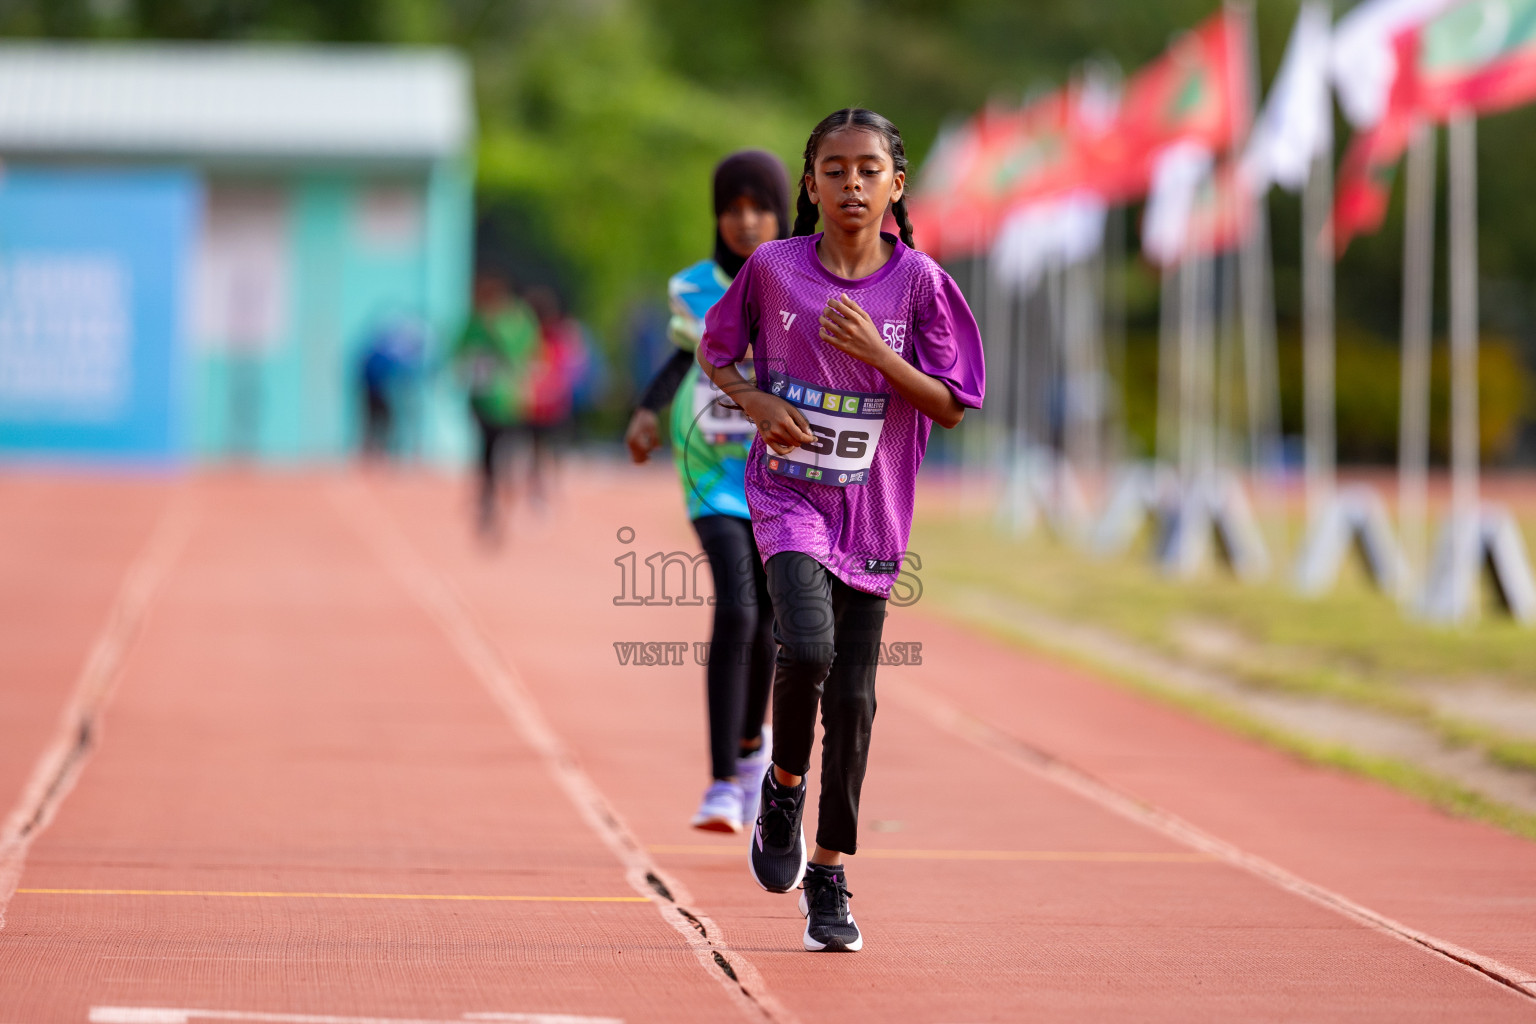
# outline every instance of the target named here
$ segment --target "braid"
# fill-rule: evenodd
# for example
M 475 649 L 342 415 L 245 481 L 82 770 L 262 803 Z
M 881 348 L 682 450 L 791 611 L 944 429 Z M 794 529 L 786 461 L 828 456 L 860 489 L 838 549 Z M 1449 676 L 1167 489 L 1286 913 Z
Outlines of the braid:
M 895 202 L 892 207 L 893 214 L 899 229 L 901 241 L 909 248 L 914 247 L 913 230 L 906 206 L 905 196 Z
M 894 172 L 905 173 L 909 167 L 900 130 L 889 120 L 877 113 L 863 108 L 844 108 L 828 116 L 817 125 L 808 139 L 804 153 L 804 163 L 793 236 L 811 235 L 814 231 L 819 218 L 819 209 L 809 198 L 805 180 L 814 173 L 814 163 L 822 138 L 831 131 L 847 127 L 854 127 L 872 132 L 883 137 L 891 156 Z M 913 232 L 904 197 L 892 204 L 891 211 L 898 225 L 902 242 L 909 247 L 913 247 Z
M 808 236 L 814 233 L 819 217 L 819 207 L 809 199 L 803 177 L 797 203 L 795 222 L 791 233 L 792 237 Z

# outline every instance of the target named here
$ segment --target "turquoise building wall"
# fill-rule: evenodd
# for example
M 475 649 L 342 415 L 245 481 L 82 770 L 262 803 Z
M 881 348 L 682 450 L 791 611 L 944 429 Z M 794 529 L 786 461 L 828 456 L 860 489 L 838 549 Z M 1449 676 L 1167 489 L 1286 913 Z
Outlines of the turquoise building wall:
M 467 166 L 445 162 L 413 176 L 346 171 L 308 172 L 268 180 L 286 193 L 287 307 L 286 329 L 257 355 L 234 354 L 226 346 L 193 352 L 190 428 L 194 455 L 203 460 L 243 457 L 276 462 L 325 461 L 348 456 L 358 448 L 362 409 L 358 372 L 370 329 L 386 318 L 403 315 L 422 321 L 427 331 L 425 373 L 400 393 L 398 436 L 404 453 L 434 461 L 461 460 L 468 447 L 468 426 L 463 399 L 444 360 L 468 312 L 472 250 L 473 187 Z M 406 244 L 377 244 L 362 237 L 362 206 L 370 188 L 410 189 L 418 198 L 419 232 Z M 243 420 L 238 409 L 243 384 L 255 414 Z M 237 436 L 242 422 L 253 428 L 249 437 Z

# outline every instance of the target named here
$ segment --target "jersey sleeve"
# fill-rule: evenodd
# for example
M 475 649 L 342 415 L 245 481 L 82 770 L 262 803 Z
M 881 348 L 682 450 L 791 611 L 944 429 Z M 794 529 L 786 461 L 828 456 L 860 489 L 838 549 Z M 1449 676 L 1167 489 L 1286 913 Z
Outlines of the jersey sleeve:
M 689 279 L 693 267 L 672 276 L 668 284 L 669 309 L 672 315 L 668 325 L 668 337 L 676 347 L 691 353 L 696 351 L 703 332 L 703 321 L 687 300 L 685 292 L 696 292 L 697 288 Z
M 961 405 L 981 409 L 985 391 L 985 366 L 983 342 L 974 317 L 962 293 L 950 275 L 935 267 L 930 292 L 919 305 L 914 350 L 914 364 L 926 374 L 944 381 Z
M 740 361 L 758 333 L 760 314 L 757 290 L 754 285 L 756 274 L 755 252 L 745 263 L 723 295 L 708 311 L 705 317 L 705 330 L 699 349 L 706 361 L 713 366 L 725 366 Z
M 667 336 L 674 346 L 690 354 L 696 351 L 703 333 L 704 325 L 701 319 L 689 313 L 674 313 L 669 322 Z

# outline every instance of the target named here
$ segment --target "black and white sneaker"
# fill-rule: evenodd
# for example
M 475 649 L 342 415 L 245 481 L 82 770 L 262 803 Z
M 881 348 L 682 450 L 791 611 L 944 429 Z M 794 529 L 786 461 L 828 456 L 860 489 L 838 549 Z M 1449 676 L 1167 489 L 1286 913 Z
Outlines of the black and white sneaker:
M 749 849 L 749 869 L 754 879 L 766 891 L 780 893 L 788 892 L 797 886 L 805 872 L 808 858 L 801 826 L 806 790 L 804 778 L 795 788 L 778 785 L 771 766 L 764 776 L 759 798 L 757 818 Z
M 802 944 L 807 951 L 859 951 L 862 946 L 862 936 L 849 909 L 850 894 L 846 885 L 846 875 L 843 866 L 830 867 L 813 863 L 806 871 L 799 907 L 807 922 Z

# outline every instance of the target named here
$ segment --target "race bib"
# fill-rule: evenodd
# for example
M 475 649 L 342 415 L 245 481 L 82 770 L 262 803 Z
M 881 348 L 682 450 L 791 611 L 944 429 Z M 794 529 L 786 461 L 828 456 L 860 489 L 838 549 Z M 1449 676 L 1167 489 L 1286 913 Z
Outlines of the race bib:
M 694 387 L 693 400 L 693 427 L 710 445 L 749 441 L 755 433 L 755 426 L 735 404 L 703 373 L 699 373 Z M 743 377 L 751 381 L 753 372 L 751 360 L 736 364 Z
M 770 370 L 768 390 L 796 407 L 804 416 L 818 442 L 802 446 L 782 457 L 768 450 L 764 456 L 768 470 L 779 475 L 837 486 L 847 486 L 867 483 L 885 418 L 888 395 L 826 389 Z

